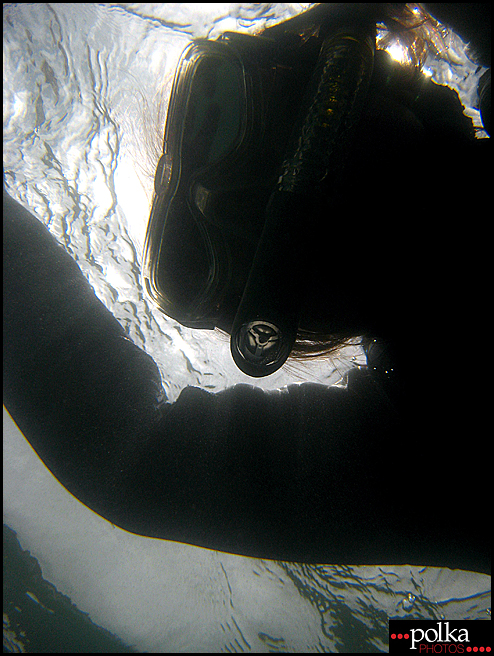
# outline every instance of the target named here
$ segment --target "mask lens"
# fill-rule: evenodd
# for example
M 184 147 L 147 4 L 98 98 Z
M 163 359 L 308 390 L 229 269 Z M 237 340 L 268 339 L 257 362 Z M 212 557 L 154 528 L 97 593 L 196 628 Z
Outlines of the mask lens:
M 221 57 L 207 57 L 200 62 L 195 72 L 188 104 L 182 146 L 183 163 L 190 170 L 217 163 L 232 151 L 241 139 L 244 92 L 242 71 L 237 61 L 230 61 Z
M 211 266 L 204 244 L 204 237 L 201 233 L 197 224 L 182 205 L 176 204 L 172 208 L 168 216 L 168 221 L 173 227 L 176 241 L 172 240 L 164 240 L 161 247 L 158 269 L 158 278 L 160 291 L 181 316 L 186 316 L 196 305 L 200 297 L 201 292 L 209 285 L 211 277 Z M 177 243 L 181 245 L 177 249 Z

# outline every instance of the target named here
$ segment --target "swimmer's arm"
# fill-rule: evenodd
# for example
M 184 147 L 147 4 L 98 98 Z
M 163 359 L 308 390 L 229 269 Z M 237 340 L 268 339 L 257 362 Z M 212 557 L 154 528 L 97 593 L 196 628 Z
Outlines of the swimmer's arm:
M 353 501 L 348 491 L 343 499 L 339 490 L 368 462 L 359 441 L 365 427 L 344 391 L 304 385 L 271 395 L 249 386 L 238 386 L 215 395 L 195 388 L 186 388 L 176 403 L 160 405 L 160 376 L 153 360 L 125 338 L 124 330 L 97 298 L 72 258 L 60 247 L 41 223 L 8 196 L 4 201 L 4 403 L 21 430 L 56 478 L 78 499 L 116 525 L 139 534 L 185 542 L 236 553 L 275 558 L 328 560 L 327 531 L 340 532 L 340 550 L 351 548 L 337 527 L 350 521 L 345 510 Z M 327 503 L 332 496 L 332 521 L 328 522 Z
M 4 200 L 4 402 L 13 419 L 55 477 L 80 501 L 115 525 L 139 535 L 177 541 L 233 553 L 270 559 L 320 563 L 437 565 L 488 572 L 490 567 L 490 539 L 471 511 L 456 521 L 455 502 L 440 506 L 442 511 L 429 513 L 429 486 L 416 483 L 416 454 L 424 450 L 437 460 L 427 433 L 408 432 L 369 378 L 355 371 L 347 390 L 307 384 L 272 393 L 241 385 L 216 394 L 187 387 L 175 404 L 160 404 L 160 376 L 153 360 L 129 341 L 119 324 L 100 302 L 75 263 L 36 219 L 11 199 Z M 435 488 L 447 487 L 447 472 L 441 485 L 434 471 Z
M 107 480 L 118 456 L 123 434 L 127 431 L 136 435 L 145 434 L 154 418 L 161 391 L 160 377 L 155 363 L 129 340 L 118 322 L 98 299 L 75 262 L 36 218 L 4 192 L 3 264 L 4 270 L 4 403 L 13 418 L 45 463 L 61 482 L 89 505 L 93 494 L 97 497 L 100 484 L 95 478 L 101 473 L 103 481 Z

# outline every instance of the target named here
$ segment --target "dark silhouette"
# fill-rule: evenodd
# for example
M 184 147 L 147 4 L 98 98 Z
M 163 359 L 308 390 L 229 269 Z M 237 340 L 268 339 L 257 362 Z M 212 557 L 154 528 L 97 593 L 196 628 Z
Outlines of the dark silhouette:
M 455 93 L 436 87 L 413 112 L 396 90 L 388 93 L 375 77 L 339 191 L 306 241 L 316 265 L 306 284 L 306 305 L 317 319 L 364 338 L 370 367 L 349 373 L 347 390 L 308 383 L 269 393 L 243 384 L 216 394 L 188 387 L 174 404 L 160 403 L 160 377 L 155 363 L 126 337 L 124 330 L 96 297 L 75 263 L 30 213 L 4 193 L 4 403 L 16 423 L 57 479 L 75 496 L 106 519 L 131 532 L 261 558 L 319 563 L 432 565 L 490 573 L 488 422 L 484 357 L 490 241 L 484 227 L 490 140 L 476 141 L 461 117 Z

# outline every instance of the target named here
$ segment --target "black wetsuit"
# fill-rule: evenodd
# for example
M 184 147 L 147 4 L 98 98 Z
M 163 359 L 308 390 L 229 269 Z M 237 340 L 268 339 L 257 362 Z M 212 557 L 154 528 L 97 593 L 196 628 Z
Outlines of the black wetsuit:
M 123 329 L 99 301 L 74 261 L 53 239 L 44 226 L 8 196 L 4 200 L 4 403 L 14 420 L 56 478 L 88 507 L 122 528 L 141 535 L 172 540 L 254 557 L 320 563 L 433 565 L 490 573 L 490 506 L 487 483 L 490 470 L 490 425 L 486 425 L 479 364 L 487 337 L 480 320 L 481 290 L 474 287 L 477 271 L 472 269 L 471 245 L 482 240 L 474 212 L 453 230 L 466 250 L 450 254 L 451 261 L 463 258 L 465 265 L 445 274 L 433 294 L 451 311 L 438 328 L 419 306 L 410 307 L 410 316 L 423 326 L 423 333 L 400 341 L 396 358 L 403 365 L 400 374 L 408 382 L 397 397 L 383 379 L 360 370 L 350 373 L 347 390 L 308 383 L 269 393 L 243 384 L 216 394 L 192 387 L 184 389 L 175 404 L 160 403 L 161 379 L 154 361 L 127 338 Z

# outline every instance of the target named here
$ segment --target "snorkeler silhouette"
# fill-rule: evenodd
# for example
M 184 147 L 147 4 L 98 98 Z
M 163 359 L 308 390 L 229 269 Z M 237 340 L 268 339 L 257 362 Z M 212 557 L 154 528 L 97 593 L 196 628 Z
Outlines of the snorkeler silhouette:
M 490 573 L 490 531 L 487 520 L 489 465 L 477 349 L 485 304 L 483 284 L 488 266 L 478 222 L 483 212 L 478 199 L 487 186 L 486 156 L 490 140 L 477 140 L 455 92 L 430 82 L 414 67 L 401 67 L 375 47 L 376 6 L 364 16 L 361 5 L 350 4 L 329 12 L 322 6 L 255 37 L 228 33 L 215 42 L 196 40 L 181 59 L 174 84 L 146 242 L 143 275 L 145 290 L 159 308 L 185 325 L 202 329 L 217 327 L 230 334 L 232 357 L 245 374 L 258 377 L 274 372 L 289 358 L 329 353 L 352 337 L 362 336 L 369 366 L 348 373 L 346 388 L 302 383 L 271 393 L 243 384 L 215 394 L 188 386 L 173 405 L 163 401 L 160 376 L 154 361 L 128 339 L 122 327 L 100 302 L 71 257 L 57 244 L 42 224 L 4 192 L 4 403 L 14 420 L 53 475 L 78 499 L 114 524 L 133 533 L 261 558 L 316 563 L 431 565 Z M 422 10 L 417 19 L 404 7 L 400 19 L 387 15 L 388 23 L 412 43 L 412 27 L 433 30 L 436 23 Z

